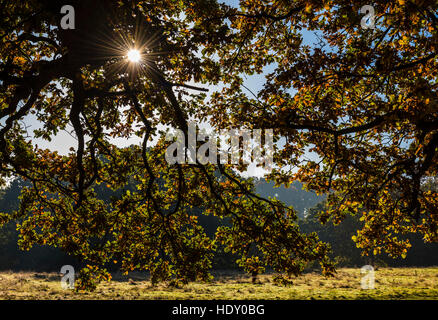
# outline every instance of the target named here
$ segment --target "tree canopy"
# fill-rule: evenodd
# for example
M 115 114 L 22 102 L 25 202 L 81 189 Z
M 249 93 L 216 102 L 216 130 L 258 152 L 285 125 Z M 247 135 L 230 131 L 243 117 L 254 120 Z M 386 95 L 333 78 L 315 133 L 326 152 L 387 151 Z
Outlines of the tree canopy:
M 268 177 L 280 185 L 300 180 L 309 189 L 328 194 L 328 209 L 320 218 L 338 223 L 347 215 L 361 213 L 365 222 L 355 239 L 365 252 L 385 250 L 394 256 L 406 254 L 409 244 L 396 235 L 419 231 L 426 241 L 437 241 L 438 205 L 437 190 L 422 187 L 428 178 L 437 174 L 438 121 L 437 98 L 437 1 L 374 1 L 375 29 L 361 27 L 363 1 L 321 1 L 245 0 L 236 8 L 215 0 L 130 0 L 62 1 L 0 1 L 4 17 L 0 24 L 0 175 L 4 181 L 11 176 L 21 176 L 31 183 L 32 187 L 23 189 L 20 207 L 13 215 L 2 215 L 1 222 L 20 218 L 20 245 L 25 249 L 37 244 L 56 246 L 83 259 L 89 265 L 81 270 L 79 288 L 92 288 L 98 281 L 110 277 L 102 265 L 111 262 L 121 263 L 123 270 L 149 270 L 154 281 L 184 282 L 197 279 L 207 280 L 215 247 L 219 244 L 240 255 L 239 263 L 250 273 L 259 273 L 267 266 L 287 277 L 299 274 L 308 261 L 318 260 L 326 274 L 333 273 L 333 265 L 326 256 L 330 248 L 314 234 L 302 234 L 296 223 L 296 212 L 278 201 L 257 196 L 251 179 L 242 180 L 236 172 L 246 166 L 187 164 L 168 165 L 165 160 L 166 142 L 161 125 L 172 125 L 187 134 L 189 118 L 207 122 L 217 129 L 240 127 L 274 129 L 277 149 L 275 155 L 276 169 Z M 50 140 L 61 131 L 70 129 L 77 142 L 66 155 L 37 147 L 34 138 Z M 208 238 L 193 213 L 193 208 L 201 208 L 203 213 L 229 219 L 230 225 L 219 227 L 214 239 Z M 243 81 L 247 77 L 268 70 L 262 90 L 248 94 Z M 101 183 L 124 193 L 107 204 L 97 198 L 94 190 Z M 75 10 L 75 29 L 61 29 L 61 7 L 71 5 Z M 118 147 L 113 138 L 139 137 L 143 143 L 126 148 Z M 43 126 L 30 134 L 22 119 L 34 116 Z M 125 58 L 133 47 L 142 54 L 142 64 L 134 64 Z M 303 40 L 304 32 L 315 32 L 320 41 L 309 46 Z M 223 87 L 208 99 L 205 91 L 214 85 Z M 136 190 L 125 189 L 131 180 L 135 180 Z
M 362 27 L 361 21 L 365 16 L 359 13 L 367 1 L 241 1 L 241 9 L 230 17 L 234 33 L 238 36 L 218 54 L 228 73 L 233 75 L 232 84 L 215 96 L 208 111 L 214 114 L 212 118 L 216 126 L 245 123 L 261 128 L 274 127 L 277 134 L 285 139 L 285 145 L 275 154 L 279 169 L 269 176 L 280 184 L 296 180 L 302 181 L 307 187 L 320 193 L 328 193 L 328 208 L 321 218 L 339 223 L 349 214 L 362 213 L 365 224 L 354 239 L 362 249 L 379 253 L 383 250 L 395 256 L 406 254 L 410 244 L 399 238 L 399 234 L 418 232 L 429 242 L 437 241 L 438 197 L 436 191 L 424 187 L 430 178 L 437 175 L 438 154 L 437 53 L 438 3 L 434 1 L 373 1 L 375 29 Z M 241 73 L 257 73 L 267 67 L 271 67 L 261 90 L 252 97 L 243 94 Z M 302 31 L 315 32 L 318 41 L 312 46 L 303 41 Z

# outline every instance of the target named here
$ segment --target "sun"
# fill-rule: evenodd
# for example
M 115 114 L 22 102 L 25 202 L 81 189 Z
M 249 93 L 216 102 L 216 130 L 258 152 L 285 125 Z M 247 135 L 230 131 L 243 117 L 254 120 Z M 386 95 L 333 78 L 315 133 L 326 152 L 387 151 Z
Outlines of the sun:
M 127 56 L 129 61 L 133 63 L 137 63 L 140 62 L 141 58 L 141 53 L 136 49 L 131 49 L 128 53 L 128 55 Z

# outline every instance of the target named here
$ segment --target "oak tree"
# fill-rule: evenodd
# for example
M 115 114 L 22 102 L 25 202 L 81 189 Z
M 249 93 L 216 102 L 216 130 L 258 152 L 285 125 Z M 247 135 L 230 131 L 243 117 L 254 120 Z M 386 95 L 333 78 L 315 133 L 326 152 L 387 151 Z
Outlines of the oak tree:
M 0 22 L 0 177 L 3 183 L 17 175 L 32 185 L 23 189 L 19 209 L 13 214 L 1 214 L 0 223 L 19 220 L 20 247 L 26 250 L 37 244 L 57 247 L 83 260 L 85 264 L 79 275 L 78 289 L 93 289 L 99 281 L 111 278 L 105 267 L 110 263 L 120 264 L 123 271 L 146 270 L 151 273 L 152 282 L 168 281 L 176 285 L 193 280 L 208 280 L 212 257 L 217 246 L 222 245 L 229 251 L 240 255 L 239 264 L 252 274 L 257 274 L 269 266 L 286 278 L 299 274 L 310 260 L 319 260 L 326 274 L 333 273 L 333 266 L 327 257 L 329 247 L 318 240 L 316 234 L 302 234 L 297 226 L 295 211 L 274 199 L 264 199 L 256 195 L 250 179 L 241 179 L 234 168 L 227 165 L 176 164 L 168 165 L 165 160 L 165 152 L 169 142 L 164 139 L 162 126 L 172 126 L 181 130 L 187 135 L 187 122 L 192 116 L 201 119 L 201 112 L 207 108 L 205 88 L 222 83 L 230 83 L 229 65 L 223 65 L 222 51 L 231 46 L 240 38 L 233 19 L 223 18 L 233 12 L 232 8 L 213 0 L 154 0 L 150 1 L 130 0 L 62 1 L 39 0 L 19 1 L 1 0 L 0 7 L 3 16 Z M 50 141 L 62 131 L 70 132 L 74 140 L 68 155 L 39 147 L 36 139 Z M 214 239 L 207 237 L 192 211 L 201 208 L 204 215 L 216 215 L 230 223 L 218 228 Z M 106 202 L 96 196 L 95 188 L 102 184 L 114 190 L 123 190 L 122 195 Z M 73 6 L 75 15 L 74 28 L 62 29 L 64 5 Z M 116 140 L 136 137 L 142 141 L 127 148 L 119 146 Z M 135 63 L 127 60 L 127 53 L 134 48 L 142 60 Z M 245 72 L 248 66 L 240 60 L 235 72 Z M 29 128 L 29 118 L 41 124 L 40 129 Z M 136 187 L 130 191 L 128 185 Z
M 364 226 L 353 239 L 365 254 L 385 252 L 393 256 L 405 256 L 411 244 L 401 235 L 418 232 L 426 242 L 436 242 L 438 238 L 438 190 L 426 187 L 438 172 L 438 100 L 437 94 L 438 54 L 438 2 L 421 0 L 367 1 L 255 1 L 242 1 L 239 9 L 230 8 L 223 16 L 213 16 L 211 20 L 228 18 L 235 37 L 219 52 L 220 61 L 227 72 L 230 85 L 215 95 L 205 114 L 213 114 L 212 119 L 216 127 L 224 127 L 238 123 L 257 128 L 276 128 L 276 135 L 283 138 L 276 153 L 277 170 L 269 176 L 279 184 L 288 184 L 296 180 L 303 182 L 309 189 L 328 194 L 328 209 L 321 214 L 322 223 L 330 220 L 337 224 L 344 220 L 347 215 L 361 215 Z M 245 86 L 245 75 L 266 73 L 260 92 L 249 93 Z M 372 5 L 371 15 L 365 16 L 361 8 L 366 5 Z

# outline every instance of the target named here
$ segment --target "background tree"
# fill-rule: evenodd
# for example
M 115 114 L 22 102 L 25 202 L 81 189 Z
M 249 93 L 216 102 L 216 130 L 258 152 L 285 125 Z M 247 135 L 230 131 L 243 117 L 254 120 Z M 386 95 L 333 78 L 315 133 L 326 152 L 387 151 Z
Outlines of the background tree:
M 236 36 L 227 20 L 210 18 L 223 16 L 231 9 L 212 0 L 190 1 L 159 0 L 149 1 L 74 0 L 70 1 L 6 1 L 0 1 L 3 18 L 0 24 L 0 117 L 0 176 L 3 182 L 13 176 L 20 176 L 31 185 L 23 189 L 19 209 L 12 214 L 2 214 L 0 223 L 18 219 L 21 249 L 28 249 L 37 244 L 57 247 L 81 259 L 87 265 L 80 271 L 78 289 L 93 288 L 101 280 L 111 278 L 104 265 L 111 262 L 121 265 L 122 271 L 145 270 L 151 271 L 152 281 L 170 281 L 175 284 L 192 280 L 208 280 L 212 257 L 216 246 L 220 244 L 240 256 L 239 263 L 249 272 L 262 271 L 267 264 L 286 277 L 300 274 L 308 261 L 319 260 L 325 273 L 330 274 L 334 270 L 327 256 L 328 246 L 320 242 L 315 234 L 304 235 L 299 231 L 294 210 L 275 200 L 264 199 L 255 194 L 251 180 L 240 181 L 230 166 L 181 165 L 168 166 L 163 155 L 168 144 L 161 135 L 158 125 L 171 125 L 182 130 L 187 138 L 187 120 L 204 108 L 205 90 L 187 83 L 191 81 L 210 85 L 228 81 L 227 71 L 214 54 L 233 43 Z M 67 155 L 39 148 L 32 139 L 39 138 L 50 141 L 60 130 L 71 130 L 76 142 Z M 202 207 L 202 213 L 228 219 L 230 225 L 218 228 L 214 239 L 208 237 L 190 209 Z M 59 27 L 61 7 L 67 4 L 75 8 L 75 29 L 64 30 Z M 122 193 L 107 203 L 97 197 L 95 188 L 103 184 Z M 118 147 L 112 139 L 135 137 L 143 139 L 140 145 L 127 148 Z M 23 120 L 31 114 L 43 125 L 31 134 Z M 141 63 L 128 62 L 126 55 L 132 49 L 139 50 Z M 133 191 L 125 187 L 132 182 L 136 187 Z M 155 136 L 159 142 L 152 146 L 150 142 Z

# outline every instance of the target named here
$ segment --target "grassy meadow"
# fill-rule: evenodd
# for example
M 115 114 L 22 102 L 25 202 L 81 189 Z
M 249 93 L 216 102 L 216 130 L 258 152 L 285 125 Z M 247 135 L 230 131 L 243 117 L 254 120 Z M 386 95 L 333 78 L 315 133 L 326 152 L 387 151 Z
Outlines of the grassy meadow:
M 432 268 L 380 268 L 375 271 L 375 289 L 361 290 L 361 283 L 362 275 L 360 269 L 344 268 L 338 270 L 336 276 L 331 278 L 326 278 L 318 273 L 307 273 L 295 279 L 293 285 L 287 287 L 275 285 L 272 281 L 273 275 L 262 275 L 259 279 L 259 283 L 253 284 L 248 276 L 236 273 L 225 272 L 217 273 L 214 281 L 210 283 L 192 283 L 181 288 L 169 287 L 163 284 L 154 287 L 146 277 L 139 274 L 135 274 L 124 277 L 116 274 L 111 282 L 101 283 L 95 292 L 77 292 L 61 289 L 60 275 L 49 273 L 32 273 L 0 272 L 0 300 L 36 299 L 41 300 L 128 299 L 181 299 L 188 300 L 192 299 L 207 300 L 223 299 L 227 300 L 240 299 L 244 300 L 261 299 L 275 300 L 310 299 L 330 300 L 339 299 L 438 299 L 438 267 Z

